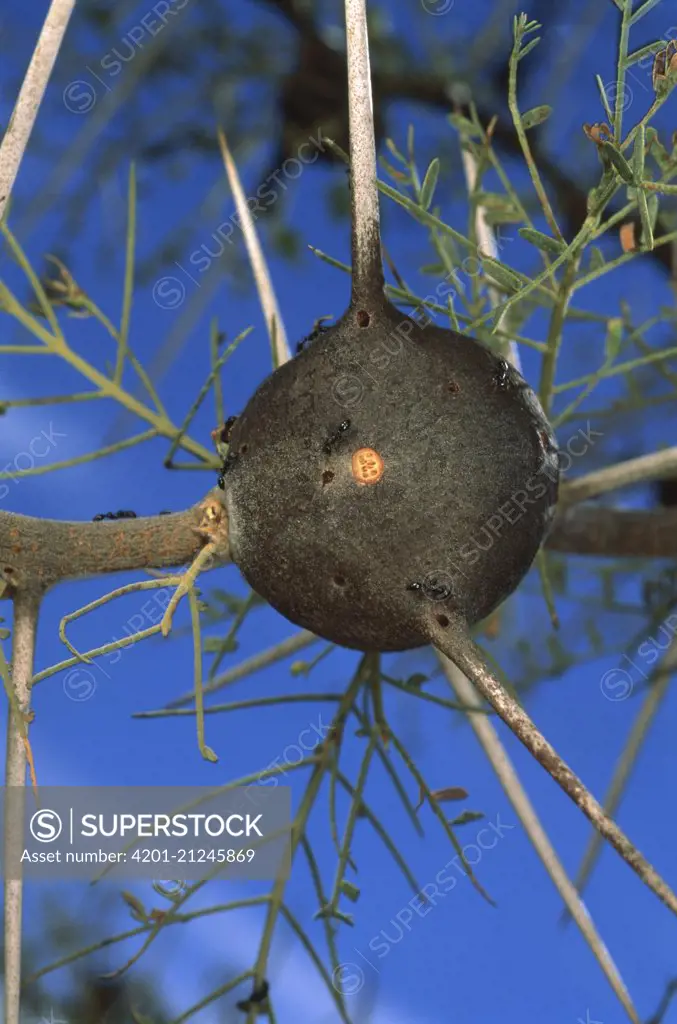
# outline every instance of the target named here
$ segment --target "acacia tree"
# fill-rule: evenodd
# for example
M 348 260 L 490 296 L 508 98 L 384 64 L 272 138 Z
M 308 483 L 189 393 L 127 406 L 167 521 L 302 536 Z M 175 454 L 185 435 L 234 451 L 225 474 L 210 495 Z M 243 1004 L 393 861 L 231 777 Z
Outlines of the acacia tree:
M 534 347 L 542 356 L 539 399 L 558 431 L 568 426 L 600 381 L 619 376 L 626 384 L 625 407 L 637 407 L 635 375 L 649 367 L 662 373 L 661 383 L 673 388 L 674 347 L 651 348 L 643 337 L 655 323 L 674 324 L 674 310 L 665 308 L 652 324 L 634 325 L 627 316 L 596 316 L 574 305 L 574 297 L 585 285 L 677 239 L 677 231 L 658 233 L 659 201 L 676 192 L 677 151 L 670 151 L 651 122 L 670 96 L 677 73 L 676 46 L 663 39 L 631 54 L 630 29 L 654 4 L 651 0 L 633 12 L 631 0 L 615 0 L 621 19 L 615 98 L 601 92 L 605 121 L 584 126 L 600 158 L 600 179 L 587 197 L 585 217 L 570 241 L 561 230 L 529 142 L 529 130 L 549 116 L 548 107 L 521 112 L 517 100 L 517 67 L 534 47 L 537 24 L 521 14 L 514 21 L 514 46 L 508 62 L 508 96 L 514 132 L 542 210 L 541 231 L 511 184 L 494 147 L 495 124 L 484 122 L 473 102 L 457 106 L 452 118 L 459 137 L 470 199 L 468 231 L 464 235 L 443 221 L 433 203 L 440 167 L 436 160 L 420 176 L 411 135 L 402 150 L 389 139 L 391 185 L 379 181 L 379 189 L 429 230 L 438 275 L 455 281 L 461 254 L 474 256 L 478 269 L 458 311 L 443 288 L 423 298 L 412 293 L 396 267 L 386 293 L 424 324 L 435 314 L 447 316 L 452 328 L 472 332 L 519 369 L 519 345 Z M 457 699 L 452 702 L 424 688 L 425 676 L 400 681 L 387 674 L 379 653 L 366 652 L 340 698 L 328 737 L 296 769 L 309 769 L 309 780 L 292 824 L 292 853 L 305 856 L 315 887 L 330 960 L 329 971 L 285 901 L 284 884 L 278 880 L 269 895 L 244 902 L 266 907 L 266 921 L 256 963 L 176 1019 L 183 1020 L 244 982 L 253 985 L 251 995 L 239 1004 L 250 1020 L 260 1011 L 275 1019 L 266 976 L 273 930 L 282 916 L 312 952 L 342 1020 L 350 1020 L 344 992 L 338 983 L 337 926 L 347 918 L 338 901 L 357 898 L 357 888 L 346 877 L 356 819 L 364 816 L 382 837 L 417 895 L 421 889 L 362 795 L 371 759 L 376 756 L 387 769 L 416 827 L 416 813 L 394 769 L 390 742 L 462 858 L 456 830 L 467 818 L 448 823 L 440 805 L 458 793 L 432 790 L 385 718 L 381 693 L 385 684 L 465 716 L 477 735 L 546 866 L 631 1020 L 639 1019 L 622 980 L 541 827 L 472 684 L 669 908 L 677 911 L 677 897 L 610 818 L 635 755 L 674 667 L 676 650 L 672 644 L 643 707 L 629 751 L 604 811 L 539 733 L 511 694 L 473 656 L 459 659 L 460 667 L 440 653 L 440 663 Z M 201 619 L 214 611 L 196 596 L 197 575 L 230 560 L 228 517 L 221 487 L 214 487 L 196 505 L 181 513 L 105 524 L 49 521 L 0 512 L 0 577 L 3 598 L 12 602 L 11 662 L 0 662 L 9 702 L 6 785 L 21 788 L 32 765 L 30 697 L 33 685 L 82 661 L 171 628 L 174 610 L 183 596 L 189 601 L 196 656 L 195 704 L 200 750 L 207 760 L 214 756 L 204 740 Z M 130 174 L 127 260 L 123 313 L 119 327 L 112 324 L 59 260 L 56 275 L 46 282 L 34 271 L 8 222 L 6 207 L 32 125 L 72 10 L 71 2 L 54 1 L 0 152 L 0 217 L 7 251 L 23 271 L 34 295 L 26 304 L 4 283 L 0 284 L 2 314 L 18 323 L 36 342 L 0 346 L 2 356 L 47 350 L 79 371 L 99 398 L 111 398 L 148 425 L 128 446 L 159 436 L 171 441 L 170 461 L 180 449 L 205 469 L 218 472 L 228 459 L 228 431 L 217 425 L 213 437 L 216 452 L 189 433 L 194 414 L 211 389 L 218 395 L 219 372 L 242 338 L 221 352 L 217 333 L 210 340 L 211 368 L 205 385 L 179 426 L 173 423 L 130 344 L 130 314 L 134 277 L 135 174 Z M 642 560 L 677 556 L 677 513 L 673 507 L 633 511 L 591 501 L 638 483 L 677 475 L 677 450 L 668 447 L 563 482 L 554 522 L 539 558 L 540 580 L 549 606 L 562 587 L 563 554 Z M 349 155 L 330 140 L 331 152 L 351 165 L 353 217 L 353 279 L 381 258 L 364 9 L 360 0 L 347 0 L 351 135 Z M 121 642 L 84 653 L 76 651 L 66 636 L 67 623 L 113 596 L 163 585 L 177 587 L 161 623 Z M 60 635 L 73 656 L 36 674 L 34 660 L 36 627 L 43 595 L 64 580 L 144 569 L 155 578 L 130 583 L 64 619 Z M 306 829 L 324 781 L 349 793 L 350 807 L 332 893 L 328 895 Z M 291 359 L 284 328 L 233 159 L 222 133 L 220 147 L 269 329 L 275 367 Z M 556 383 L 559 354 L 568 323 L 594 318 L 605 334 L 604 358 L 577 380 Z M 5 882 L 5 999 L 7 1024 L 18 1024 L 21 982 L 21 882 Z M 117 343 L 117 359 L 109 373 L 98 368 L 70 346 L 63 324 L 63 310 L 95 318 Z M 629 67 L 648 56 L 653 60 L 654 101 L 633 127 L 624 133 L 624 80 Z M 529 276 L 498 260 L 492 226 L 520 222 L 520 235 L 535 248 L 543 267 Z M 143 943 L 118 974 L 131 967 L 165 926 L 197 916 L 180 911 L 198 886 L 183 891 L 169 911 L 151 915 L 143 906 L 133 906 Z M 304 630 L 282 645 L 208 683 L 211 693 L 232 679 L 298 651 L 318 639 Z M 354 783 L 338 767 L 346 722 L 354 718 L 368 742 L 360 775 Z M 660 586 L 647 596 L 651 616 L 664 619 L 676 597 Z M 545 343 L 521 332 L 533 310 L 544 310 L 549 323 Z M 621 224 L 623 254 L 609 261 L 595 243 Z M 122 380 L 133 369 L 147 392 L 145 401 L 134 396 Z M 476 631 L 486 639 L 499 629 L 503 608 Z M 231 612 L 238 623 L 258 600 L 254 595 Z M 498 177 L 503 192 L 489 192 L 482 183 L 490 171 Z M 576 389 L 578 395 L 561 409 L 554 406 L 557 395 Z M 605 219 L 609 204 L 626 190 L 626 203 Z M 232 638 L 231 632 L 216 652 L 218 665 Z M 638 358 L 622 358 L 637 345 L 642 353 Z M 187 564 L 188 572 L 164 572 Z

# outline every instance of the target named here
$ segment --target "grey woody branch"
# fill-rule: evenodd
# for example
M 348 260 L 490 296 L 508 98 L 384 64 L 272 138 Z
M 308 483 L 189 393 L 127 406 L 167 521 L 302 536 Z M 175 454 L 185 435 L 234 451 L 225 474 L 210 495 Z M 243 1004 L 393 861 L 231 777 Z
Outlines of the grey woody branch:
M 218 565 L 228 562 L 226 514 L 222 492 L 215 489 L 202 501 L 186 511 L 164 516 L 92 523 L 46 520 L 0 511 L 0 579 L 9 584 L 4 596 L 11 597 L 16 590 L 35 589 L 45 590 L 63 580 L 88 577 L 129 570 L 171 568 L 191 563 L 207 540 L 214 540 L 214 520 L 205 521 L 205 509 L 218 509 L 217 533 L 220 537 Z M 677 557 L 677 509 L 643 511 L 569 505 L 559 511 L 546 543 L 547 549 L 564 553 L 606 557 Z
M 606 557 L 642 557 L 646 558 L 677 557 L 677 509 L 643 510 L 623 510 L 605 507 L 568 506 L 558 513 L 546 543 L 548 549 L 565 553 Z
M 207 541 L 217 541 L 219 564 L 228 562 L 226 512 L 221 491 L 215 489 L 196 505 L 183 512 L 162 516 L 90 523 L 46 520 L 0 511 L 0 577 L 8 586 L 6 597 L 26 588 L 45 590 L 63 580 L 95 576 L 128 570 L 169 568 L 191 563 Z

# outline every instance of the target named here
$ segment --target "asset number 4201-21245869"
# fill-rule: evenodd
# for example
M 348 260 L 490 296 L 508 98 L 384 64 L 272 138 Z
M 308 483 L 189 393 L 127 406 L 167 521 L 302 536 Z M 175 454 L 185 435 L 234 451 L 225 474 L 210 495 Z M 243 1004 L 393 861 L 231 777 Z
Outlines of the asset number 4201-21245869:
M 240 863 L 251 862 L 256 854 L 254 849 L 239 850 L 229 849 L 182 849 L 172 852 L 165 849 L 137 849 L 131 855 L 131 859 L 141 863 Z

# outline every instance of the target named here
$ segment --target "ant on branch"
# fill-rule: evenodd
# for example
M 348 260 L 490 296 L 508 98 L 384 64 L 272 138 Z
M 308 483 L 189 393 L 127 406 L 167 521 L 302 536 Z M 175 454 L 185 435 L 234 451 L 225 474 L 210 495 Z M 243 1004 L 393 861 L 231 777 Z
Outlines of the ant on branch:
M 137 518 L 137 514 L 133 511 L 129 510 L 120 510 L 116 512 L 101 513 L 94 516 L 92 521 L 101 521 L 106 519 L 111 520 L 115 520 L 129 518 Z
M 131 510 L 120 510 L 116 512 L 99 513 L 95 515 L 92 520 L 92 521 L 96 522 L 104 520 L 117 520 L 122 519 L 137 518 L 137 514 Z M 163 510 L 158 513 L 158 515 L 167 515 L 172 514 L 170 510 Z
M 256 1006 L 260 1007 L 267 1000 L 269 993 L 269 983 L 264 979 L 259 987 L 254 986 L 252 993 L 247 999 L 240 1001 L 236 1004 L 237 1008 L 243 1012 L 248 1013 Z

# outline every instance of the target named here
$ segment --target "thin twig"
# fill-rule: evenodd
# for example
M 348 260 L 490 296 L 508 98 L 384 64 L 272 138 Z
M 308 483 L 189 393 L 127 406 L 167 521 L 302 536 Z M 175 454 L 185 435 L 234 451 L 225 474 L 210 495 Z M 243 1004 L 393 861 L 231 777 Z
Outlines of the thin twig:
M 568 876 L 552 845 L 493 725 L 487 715 L 468 715 L 471 726 L 530 840 L 570 913 L 573 917 L 633 1024 L 639 1024 L 640 1019 L 620 974 L 605 944 L 599 935 L 586 907 Z M 460 702 L 482 706 L 472 685 L 460 669 L 444 655 L 438 652 L 443 671 Z
M 478 244 L 480 251 L 495 260 L 499 260 L 499 253 L 494 232 L 486 219 L 486 212 L 479 202 L 476 206 L 475 227 Z M 468 193 L 471 198 L 480 185 L 478 164 L 471 152 L 461 144 L 461 155 Z M 514 340 L 509 340 L 508 345 L 509 360 L 521 374 L 522 371 L 521 362 L 518 347 Z M 500 304 L 501 296 L 495 287 L 489 284 L 488 291 L 491 303 L 495 306 Z M 505 328 L 505 311 L 500 315 L 497 325 L 497 331 Z
M 181 25 L 181 9 L 177 4 L 173 12 L 174 16 L 164 21 L 162 30 L 150 35 L 135 51 L 133 60 L 126 63 L 114 89 L 108 89 L 103 97 L 88 114 L 80 131 L 74 140 L 62 154 L 37 193 L 33 196 L 30 207 L 23 215 L 18 224 L 18 232 L 24 240 L 28 239 L 55 202 L 62 201 L 70 178 L 86 165 L 88 154 L 93 147 L 99 146 L 114 115 L 125 106 L 140 87 L 143 77 L 158 60 L 169 43 L 173 34 Z M 109 31 L 122 37 L 129 18 L 137 6 L 136 0 L 128 4 L 117 3 L 114 8 L 115 22 L 108 26 Z M 105 175 L 103 166 L 98 179 L 104 181 Z
M 659 1005 L 654 1015 L 646 1021 L 646 1024 L 662 1024 L 672 1001 L 677 992 L 677 978 L 672 978 L 667 984 Z
M 0 220 L 2 220 L 49 80 L 76 0 L 53 0 L 50 7 L 18 97 L 8 128 L 0 145 Z
M 352 304 L 355 305 L 381 295 L 385 284 L 381 256 L 379 200 L 377 182 L 376 152 L 366 9 L 366 0 L 345 0 L 345 14 L 347 46 L 352 228 Z
M 620 804 L 622 795 L 638 756 L 639 752 L 662 702 L 667 693 L 670 682 L 677 670 L 677 640 L 673 639 L 660 668 L 655 681 L 647 691 L 646 697 L 632 726 L 630 734 L 624 750 L 618 761 L 608 790 L 604 799 L 604 809 L 610 815 L 615 815 Z M 582 893 L 588 881 L 601 849 L 601 838 L 597 832 L 593 832 L 575 881 L 576 889 Z M 567 912 L 563 915 L 565 922 Z
M 531 178 L 545 217 L 556 239 L 564 241 L 534 159 L 518 105 L 517 94 L 517 70 L 520 57 L 521 39 L 516 32 L 514 44 L 509 63 L 508 103 L 514 126 L 524 157 Z M 526 15 L 519 16 L 526 19 Z
M 232 155 L 229 148 L 223 131 L 219 130 L 218 139 L 222 157 L 237 211 L 262 308 L 273 351 L 275 365 L 279 366 L 288 361 L 291 357 L 285 329 L 268 269 L 258 238 L 254 224 Z
M 550 416 L 556 370 L 562 343 L 566 317 L 568 312 L 579 264 L 579 256 L 574 256 L 565 266 L 564 272 L 557 288 L 555 303 L 551 313 L 546 342 L 547 348 L 541 366 L 539 397 L 546 415 Z
M 567 505 L 588 500 L 617 489 L 665 477 L 677 476 L 677 446 L 652 453 L 604 468 L 563 484 L 559 500 Z
M 467 623 L 458 617 L 448 618 L 447 625 L 440 624 L 434 614 L 426 608 L 424 626 L 429 641 L 456 664 L 472 682 L 483 698 L 487 700 L 510 729 L 600 832 L 617 850 L 643 881 L 673 912 L 677 915 L 677 896 L 648 861 L 620 829 L 606 814 L 598 802 L 540 732 L 534 723 L 496 677 L 487 668 L 481 651 L 472 639 Z
M 210 694 L 275 663 L 306 648 L 320 639 L 316 635 L 308 631 L 303 630 L 289 637 L 272 647 L 255 654 L 229 669 L 204 686 L 204 695 Z M 193 701 L 195 696 L 194 691 L 191 690 L 167 703 L 166 708 L 170 709 L 183 707 Z
M 5 783 L 5 873 L 10 875 L 9 864 L 14 859 L 17 878 L 6 877 L 4 885 L 4 1018 L 5 1024 L 19 1024 L 20 1014 L 23 885 L 20 862 L 15 855 L 23 835 L 27 762 L 26 719 L 29 708 L 38 614 L 42 593 L 35 590 L 18 591 L 14 599 L 14 610 L 11 675 L 10 680 L 18 706 L 18 713 L 25 717 L 23 722 L 17 720 L 17 714 L 10 705 L 8 713 Z

